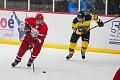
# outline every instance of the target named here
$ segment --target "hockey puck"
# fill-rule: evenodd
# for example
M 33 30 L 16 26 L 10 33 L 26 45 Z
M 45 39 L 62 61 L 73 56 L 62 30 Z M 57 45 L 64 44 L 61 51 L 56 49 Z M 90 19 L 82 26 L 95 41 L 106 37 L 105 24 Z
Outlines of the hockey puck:
M 43 71 L 43 73 L 46 73 L 46 71 Z

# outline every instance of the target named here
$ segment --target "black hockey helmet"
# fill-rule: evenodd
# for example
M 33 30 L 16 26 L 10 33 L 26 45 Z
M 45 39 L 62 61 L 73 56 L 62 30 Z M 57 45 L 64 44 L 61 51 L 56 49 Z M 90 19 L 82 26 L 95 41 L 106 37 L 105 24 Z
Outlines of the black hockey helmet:
M 78 18 L 84 18 L 85 16 L 85 12 L 83 11 L 79 11 L 77 15 Z

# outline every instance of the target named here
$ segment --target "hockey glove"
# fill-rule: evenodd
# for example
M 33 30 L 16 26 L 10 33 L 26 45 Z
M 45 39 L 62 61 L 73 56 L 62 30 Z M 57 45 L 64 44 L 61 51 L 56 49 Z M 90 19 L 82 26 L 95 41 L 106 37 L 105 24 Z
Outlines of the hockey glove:
M 79 27 L 79 32 L 82 32 L 83 34 L 87 33 L 87 29 L 86 31 L 87 27 L 86 26 L 84 27 Z
M 40 39 L 36 38 L 35 38 L 33 42 L 34 47 L 38 44 L 42 42 Z
M 72 28 L 74 33 L 76 32 L 76 28 Z
M 104 25 L 105 24 L 101 21 L 99 21 L 98 24 L 99 27 L 103 27 Z

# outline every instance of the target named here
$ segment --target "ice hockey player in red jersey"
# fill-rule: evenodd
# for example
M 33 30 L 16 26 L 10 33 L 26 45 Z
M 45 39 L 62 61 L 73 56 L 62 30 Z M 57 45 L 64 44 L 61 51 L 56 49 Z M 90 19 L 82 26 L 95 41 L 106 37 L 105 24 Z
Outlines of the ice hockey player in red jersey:
M 45 22 L 44 23 L 44 18 L 42 14 L 41 13 L 37 13 L 35 17 L 36 18 L 32 17 L 25 18 L 25 32 L 26 34 L 20 46 L 19 50 L 15 59 L 15 60 L 11 65 L 14 67 L 20 62 L 23 56 L 27 50 L 32 49 L 32 52 L 27 64 L 28 67 L 32 67 L 31 66 L 33 62 L 36 58 L 40 52 L 43 44 L 44 42 L 44 40 L 47 34 L 48 30 L 48 28 Z
M 120 80 L 120 67 L 116 72 L 113 78 L 113 80 Z

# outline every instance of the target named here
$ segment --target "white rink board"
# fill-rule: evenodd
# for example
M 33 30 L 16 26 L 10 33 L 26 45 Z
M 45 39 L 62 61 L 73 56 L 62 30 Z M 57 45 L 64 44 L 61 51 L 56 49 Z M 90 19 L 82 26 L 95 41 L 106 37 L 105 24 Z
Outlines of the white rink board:
M 71 27 L 72 21 L 76 15 L 64 14 L 60 14 L 46 13 L 42 13 L 44 16 L 46 24 L 47 23 L 49 30 L 48 29 L 48 34 L 45 40 L 45 43 L 50 44 L 58 44 L 69 45 L 70 37 L 72 33 L 72 31 Z M 94 48 L 99 48 L 108 49 L 119 50 L 120 48 L 120 27 L 119 29 L 120 23 L 119 25 L 120 18 L 118 18 L 114 20 L 105 24 L 103 28 L 99 28 L 99 27 L 92 30 L 91 29 L 91 34 L 89 47 Z M 13 11 L 2 11 L 1 9 L 0 18 L 0 39 L 10 40 L 14 40 L 18 41 L 19 40 L 18 23 L 16 22 L 15 15 L 14 16 Z M 34 17 L 36 13 L 34 12 L 23 12 L 15 11 L 16 14 L 20 21 L 24 22 L 24 18 L 29 17 Z M 8 21 L 11 17 L 11 15 L 14 22 L 15 23 L 10 25 L 14 25 L 14 28 L 12 29 L 10 29 L 8 25 Z M 101 18 L 103 22 L 104 22 L 110 19 L 115 18 L 113 17 L 107 17 L 99 16 L 100 20 Z M 7 26 L 5 28 L 1 27 L 1 24 L 4 25 L 4 22 L 1 23 L 1 19 L 4 18 L 7 20 Z M 93 27 L 98 24 L 96 24 L 94 21 L 91 23 L 91 27 Z M 78 44 L 78 46 L 81 46 L 81 39 L 79 39 Z M 114 44 L 109 44 L 109 41 L 114 42 Z

